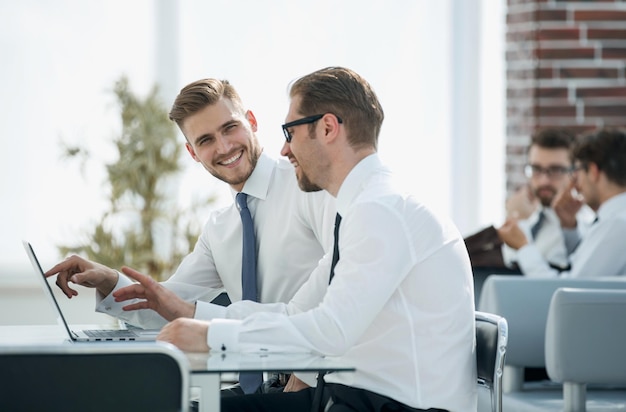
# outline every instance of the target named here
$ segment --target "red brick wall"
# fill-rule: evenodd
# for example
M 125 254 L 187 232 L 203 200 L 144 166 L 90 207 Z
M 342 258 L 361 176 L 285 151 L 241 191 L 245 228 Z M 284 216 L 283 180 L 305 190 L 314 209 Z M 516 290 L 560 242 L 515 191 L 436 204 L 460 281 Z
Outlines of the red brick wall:
M 530 136 L 535 130 L 546 127 L 567 127 L 579 132 L 605 126 L 626 126 L 626 0 L 604 1 L 508 0 L 506 40 L 507 92 L 507 153 L 506 168 L 508 193 L 525 181 L 522 170 L 526 160 L 526 149 Z

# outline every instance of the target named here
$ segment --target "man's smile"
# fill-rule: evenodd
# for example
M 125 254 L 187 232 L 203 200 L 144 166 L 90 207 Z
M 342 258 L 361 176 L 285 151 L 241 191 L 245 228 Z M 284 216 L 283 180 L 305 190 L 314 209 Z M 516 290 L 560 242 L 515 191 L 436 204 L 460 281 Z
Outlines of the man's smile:
M 217 163 L 223 166 L 231 166 L 241 158 L 243 153 L 243 150 L 241 150 L 241 151 L 229 158 L 223 161 Z

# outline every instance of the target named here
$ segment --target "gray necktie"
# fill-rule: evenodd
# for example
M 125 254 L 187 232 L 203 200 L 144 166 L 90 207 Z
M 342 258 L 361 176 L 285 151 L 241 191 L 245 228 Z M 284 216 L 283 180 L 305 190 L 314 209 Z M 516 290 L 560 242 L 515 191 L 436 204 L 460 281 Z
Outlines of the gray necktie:
M 533 239 L 535 239 L 537 234 L 539 231 L 545 219 L 545 215 L 543 211 L 542 210 L 539 214 L 537 221 L 531 228 L 530 232 Z
M 251 215 L 247 205 L 247 194 L 239 192 L 236 196 L 236 201 L 240 210 L 240 215 L 242 222 L 243 241 L 242 256 L 242 299 L 247 300 L 258 301 L 256 265 L 256 242 L 253 223 Z
M 242 300 L 258 301 L 257 279 L 256 268 L 256 243 L 252 218 L 247 205 L 247 194 L 239 192 L 236 196 L 236 201 L 240 211 L 240 215 L 242 222 L 242 236 L 243 240 L 242 257 Z M 250 372 L 248 373 L 240 373 L 239 382 L 242 389 L 246 394 L 254 393 L 261 384 L 263 379 L 261 372 Z

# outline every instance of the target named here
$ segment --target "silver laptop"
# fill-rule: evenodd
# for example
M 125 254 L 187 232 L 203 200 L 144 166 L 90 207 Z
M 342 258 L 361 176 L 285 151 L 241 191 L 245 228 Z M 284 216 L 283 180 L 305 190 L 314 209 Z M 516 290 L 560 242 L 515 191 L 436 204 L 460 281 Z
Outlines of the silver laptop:
M 43 283 L 44 293 L 47 295 L 52 306 L 57 315 L 57 321 L 62 328 L 66 331 L 70 340 L 77 342 L 107 342 L 122 341 L 126 342 L 133 341 L 155 341 L 160 330 L 154 329 L 150 330 L 146 329 L 108 329 L 86 330 L 71 330 L 62 312 L 51 287 L 37 258 L 31 244 L 26 241 L 22 241 L 23 245 L 35 271 L 38 277 Z

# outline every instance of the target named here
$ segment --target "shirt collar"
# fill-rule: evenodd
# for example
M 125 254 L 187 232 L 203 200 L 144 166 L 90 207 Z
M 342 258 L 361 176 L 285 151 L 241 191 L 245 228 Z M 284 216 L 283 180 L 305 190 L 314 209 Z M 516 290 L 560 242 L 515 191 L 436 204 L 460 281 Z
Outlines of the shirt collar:
M 543 214 L 545 219 L 553 221 L 558 218 L 554 209 L 548 206 L 548 207 L 541 205 L 538 209 L 534 214 L 535 218 L 534 220 L 535 222 L 539 220 L 539 216 L 542 212 Z
M 264 200 L 267 196 L 269 189 L 271 179 L 276 163 L 274 160 L 263 152 L 262 151 L 256 165 L 252 173 L 245 182 L 242 192 L 247 194 L 252 197 Z M 231 189 L 231 194 L 233 198 L 236 196 L 237 192 Z
M 347 211 L 350 205 L 356 196 L 361 190 L 362 185 L 375 169 L 382 167 L 382 163 L 377 153 L 375 153 L 366 157 L 356 164 L 343 181 L 338 192 L 336 204 L 338 213 L 343 217 Z

